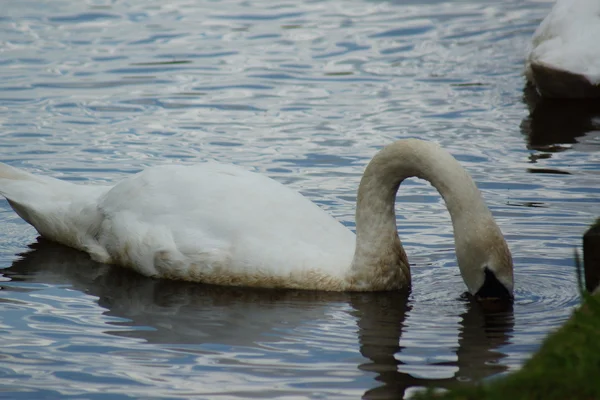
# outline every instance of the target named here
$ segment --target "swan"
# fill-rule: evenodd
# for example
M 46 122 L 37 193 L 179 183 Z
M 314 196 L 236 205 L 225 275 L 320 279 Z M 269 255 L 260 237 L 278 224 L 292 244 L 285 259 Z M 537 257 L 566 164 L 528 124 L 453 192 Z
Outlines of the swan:
M 402 181 L 410 176 L 428 180 L 444 198 L 452 220 L 459 268 L 469 293 L 482 298 L 512 298 L 513 272 L 511 255 L 503 236 L 474 182 L 454 157 L 435 143 L 413 139 L 405 139 L 389 144 L 379 151 L 366 167 L 358 188 L 356 214 L 356 235 L 307 198 L 270 178 L 237 166 L 210 162 L 190 166 L 174 165 L 155 166 L 125 178 L 113 186 L 83 185 L 31 173 L 0 163 L 0 192 L 18 215 L 35 228 L 42 237 L 88 253 L 94 261 L 128 267 L 146 276 L 193 281 L 221 285 L 337 291 L 381 291 L 402 289 L 411 286 L 411 276 L 407 257 L 398 236 L 395 213 L 395 195 Z
M 541 95 L 548 97 L 565 98 L 579 98 L 600 97 L 600 47 L 598 43 L 600 39 L 600 0 L 557 0 L 552 9 L 536 30 L 529 45 L 525 68 L 526 79 L 536 87 Z

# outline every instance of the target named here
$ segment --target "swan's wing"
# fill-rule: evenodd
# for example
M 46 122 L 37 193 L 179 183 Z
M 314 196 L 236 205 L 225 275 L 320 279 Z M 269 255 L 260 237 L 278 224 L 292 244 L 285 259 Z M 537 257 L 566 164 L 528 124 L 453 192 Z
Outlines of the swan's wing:
M 101 198 L 99 205 L 105 218 L 99 239 L 116 263 L 130 265 L 144 274 L 232 284 L 211 279 L 217 274 L 228 279 L 254 279 L 258 276 L 286 279 L 292 273 L 317 270 L 326 274 L 340 276 L 350 265 L 354 250 L 354 234 L 305 197 L 269 178 L 231 165 L 208 163 L 194 166 L 163 166 L 151 168 L 119 183 Z M 236 282 L 245 286 L 249 282 Z

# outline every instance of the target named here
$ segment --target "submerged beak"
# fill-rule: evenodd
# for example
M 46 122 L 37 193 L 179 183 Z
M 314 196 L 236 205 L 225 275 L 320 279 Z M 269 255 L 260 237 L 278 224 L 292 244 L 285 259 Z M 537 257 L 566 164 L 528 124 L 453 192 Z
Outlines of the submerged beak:
M 504 300 L 504 301 L 513 299 L 512 293 L 497 279 L 495 275 L 491 270 L 486 267 L 484 270 L 485 276 L 484 284 L 481 287 L 475 294 L 475 297 L 480 300 Z

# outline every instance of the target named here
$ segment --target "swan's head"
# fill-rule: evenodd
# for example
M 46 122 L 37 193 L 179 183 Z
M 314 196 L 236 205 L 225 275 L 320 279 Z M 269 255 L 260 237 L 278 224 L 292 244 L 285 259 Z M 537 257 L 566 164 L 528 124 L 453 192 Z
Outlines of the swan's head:
M 470 293 L 479 299 L 499 299 L 508 300 L 513 298 L 513 266 L 511 254 L 504 238 L 493 219 L 478 226 L 473 226 L 456 237 L 456 246 L 458 263 L 464 280 Z

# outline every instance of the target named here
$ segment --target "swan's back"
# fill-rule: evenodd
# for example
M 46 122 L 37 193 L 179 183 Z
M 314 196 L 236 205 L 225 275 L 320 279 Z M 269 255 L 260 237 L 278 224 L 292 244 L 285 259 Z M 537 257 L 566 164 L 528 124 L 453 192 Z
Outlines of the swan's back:
M 236 166 L 213 163 L 206 163 L 193 166 L 162 166 L 150 168 L 119 183 L 100 199 L 99 207 L 105 217 L 101 230 L 100 241 L 111 256 L 111 262 L 128 265 L 147 275 L 233 285 L 303 287 L 317 285 L 320 280 L 342 279 L 352 261 L 354 249 L 354 234 L 306 198 L 265 176 L 244 170 Z

